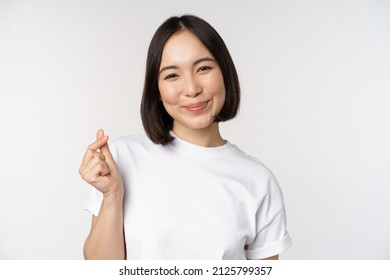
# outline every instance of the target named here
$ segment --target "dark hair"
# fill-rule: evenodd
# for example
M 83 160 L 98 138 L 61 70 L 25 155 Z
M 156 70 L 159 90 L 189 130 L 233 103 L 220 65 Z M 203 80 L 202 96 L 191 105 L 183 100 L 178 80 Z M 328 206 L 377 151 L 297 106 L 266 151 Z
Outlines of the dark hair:
M 198 17 L 190 15 L 185 15 L 180 17 L 172 17 L 166 20 L 157 30 L 153 37 L 149 46 L 147 58 L 145 80 L 141 104 L 141 115 L 142 121 L 145 131 L 148 136 L 154 143 L 165 145 L 172 141 L 175 138 L 169 133 L 173 125 L 173 119 L 166 111 L 160 98 L 160 93 L 158 87 L 158 77 L 163 49 L 169 38 L 175 33 L 181 30 L 187 30 L 193 33 L 202 42 L 215 58 L 222 72 L 226 94 L 224 105 L 214 122 L 226 121 L 235 117 L 239 108 L 240 98 L 240 89 L 238 76 L 233 61 L 223 40 L 217 32 L 209 23 Z

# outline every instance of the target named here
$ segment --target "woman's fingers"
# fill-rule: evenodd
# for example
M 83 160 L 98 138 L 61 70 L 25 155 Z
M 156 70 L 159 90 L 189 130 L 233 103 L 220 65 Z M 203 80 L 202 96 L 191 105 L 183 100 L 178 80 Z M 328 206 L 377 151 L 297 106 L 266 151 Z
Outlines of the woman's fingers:
M 81 174 L 84 180 L 85 180 L 90 183 L 94 183 L 94 182 L 98 181 L 101 176 L 105 176 L 109 174 L 110 172 L 109 166 L 108 166 L 106 162 L 100 159 L 96 160 L 92 160 L 88 165 L 83 168 Z
M 104 131 L 100 129 L 97 132 L 96 136 L 96 140 L 91 144 L 88 147 L 79 170 L 80 175 L 84 180 L 92 185 L 103 193 L 109 192 L 111 190 L 118 188 L 123 188 L 123 185 L 119 169 L 118 168 L 109 149 L 108 144 L 108 136 L 104 135 Z
M 113 159 L 113 158 L 108 145 L 107 142 L 102 146 L 100 148 L 100 152 L 105 156 L 111 158 L 109 159 Z M 108 136 L 106 136 L 107 138 L 108 141 Z
M 88 148 L 85 154 L 84 155 L 80 168 L 81 168 L 87 165 L 89 162 L 95 158 L 100 158 L 101 160 L 105 160 L 105 156 L 96 150 L 90 149 Z
M 98 156 L 96 155 L 101 153 L 98 152 L 102 146 L 107 145 L 108 140 L 108 136 L 104 136 L 104 134 L 103 130 L 99 129 L 96 136 L 96 140 L 88 146 L 86 153 L 84 155 L 81 166 L 83 166 L 89 162 L 94 156 Z
M 95 151 L 99 149 L 103 146 L 108 142 L 108 136 L 105 136 L 103 130 L 99 130 L 97 134 L 97 137 L 95 141 L 91 144 L 88 147 L 89 150 L 95 150 Z
M 105 156 L 106 161 L 109 167 L 111 174 L 115 177 L 116 177 L 120 176 L 119 171 L 112 155 L 109 148 L 108 143 L 108 136 L 106 135 L 104 135 L 104 131 L 101 129 L 97 131 L 97 136 L 96 134 L 97 141 L 104 141 L 98 143 L 105 143 L 99 147 L 99 150 L 101 154 Z
M 84 180 L 90 183 L 95 182 L 103 176 L 109 175 L 111 168 L 116 175 L 116 165 L 111 153 L 109 150 L 107 142 L 108 142 L 108 136 L 104 135 L 104 131 L 102 129 L 98 129 L 96 136 L 96 140 L 88 146 L 87 150 L 84 155 L 81 165 L 79 169 L 79 173 Z
M 110 170 L 109 166 L 105 160 L 105 156 L 95 151 L 92 156 L 92 159 L 85 164 L 81 166 L 79 172 L 83 179 L 89 182 L 94 181 L 100 177 L 101 176 L 105 176 L 109 174 Z
M 107 157 L 111 159 L 113 159 L 113 157 L 110 151 L 108 144 L 108 136 L 106 135 L 104 135 L 104 131 L 101 129 L 97 131 L 97 136 L 96 134 L 97 140 L 97 141 L 101 141 L 102 145 L 99 148 L 100 152 Z

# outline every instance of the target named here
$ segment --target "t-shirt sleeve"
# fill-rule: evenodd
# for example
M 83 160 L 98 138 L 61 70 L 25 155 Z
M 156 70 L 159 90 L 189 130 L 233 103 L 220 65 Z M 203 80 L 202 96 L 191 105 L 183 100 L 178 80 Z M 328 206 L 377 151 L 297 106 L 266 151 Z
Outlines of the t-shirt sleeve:
M 246 259 L 262 259 L 277 255 L 288 249 L 291 245 L 291 240 L 286 228 L 287 224 L 286 217 L 286 213 L 283 200 L 283 196 L 279 186 L 275 178 L 271 174 L 271 178 L 267 181 L 268 193 L 261 202 L 256 214 L 256 235 L 252 242 L 246 245 Z
M 86 205 L 85 208 L 85 209 L 95 216 L 98 216 L 103 199 L 103 195 L 100 191 L 93 187 L 92 187 L 89 200 Z

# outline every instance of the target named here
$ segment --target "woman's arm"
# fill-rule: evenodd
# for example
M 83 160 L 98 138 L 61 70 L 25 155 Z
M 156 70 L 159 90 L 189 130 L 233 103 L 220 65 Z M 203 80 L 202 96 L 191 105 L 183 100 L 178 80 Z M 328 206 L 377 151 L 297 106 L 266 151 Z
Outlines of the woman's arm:
M 108 137 L 104 135 L 103 131 L 99 129 L 96 141 L 89 146 L 82 163 L 79 171 L 82 178 L 104 194 L 98 217 L 94 216 L 92 222 L 91 230 L 84 244 L 84 255 L 85 259 L 125 259 L 125 241 L 123 231 L 123 203 L 124 191 L 122 179 L 118 168 L 107 145 Z
M 84 259 L 125 260 L 125 244 L 123 230 L 123 210 L 122 205 L 123 199 L 120 195 L 114 194 L 104 196 L 102 204 L 98 216 L 93 216 L 91 230 L 84 244 Z

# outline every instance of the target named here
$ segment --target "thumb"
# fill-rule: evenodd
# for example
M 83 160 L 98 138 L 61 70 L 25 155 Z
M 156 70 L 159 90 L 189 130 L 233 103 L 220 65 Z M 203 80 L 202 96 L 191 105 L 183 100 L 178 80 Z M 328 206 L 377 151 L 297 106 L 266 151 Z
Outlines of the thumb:
M 108 165 L 110 171 L 109 172 L 112 176 L 116 177 L 120 177 L 120 172 L 116 163 L 110 150 L 107 142 L 100 148 L 100 152 L 105 156 L 105 160 Z M 108 141 L 108 136 L 104 136 L 107 137 L 107 140 Z
M 102 129 L 98 129 L 96 137 L 97 137 L 97 140 L 104 140 L 105 143 L 99 148 L 100 152 L 100 153 L 104 155 L 107 163 L 109 167 L 111 175 L 112 174 L 118 174 L 118 168 L 110 150 L 108 145 L 108 141 L 109 137 L 106 135 L 105 135 L 103 130 Z
M 96 134 L 96 140 L 98 140 L 98 141 L 102 139 L 103 137 L 104 139 L 105 134 L 103 129 L 99 129 Z
M 109 137 L 107 135 L 103 137 L 107 137 L 107 139 L 106 143 L 102 146 L 100 147 L 100 151 L 107 159 L 107 157 L 111 159 L 113 159 L 113 157 L 110 150 L 108 145 L 108 141 Z
M 99 147 L 100 152 L 107 158 L 113 159 L 113 157 L 109 149 L 108 145 L 108 141 L 109 137 L 106 135 L 105 134 L 103 129 L 100 129 L 97 131 L 96 138 L 99 142 L 100 141 L 104 140 L 103 145 Z
M 108 135 L 104 135 L 104 131 L 101 129 L 97 132 L 96 137 L 97 139 L 102 140 L 106 140 L 102 143 L 104 143 L 99 149 L 100 151 L 105 157 L 108 161 L 107 162 L 111 169 L 113 162 L 115 164 L 114 158 L 111 153 L 110 149 L 108 146 Z

